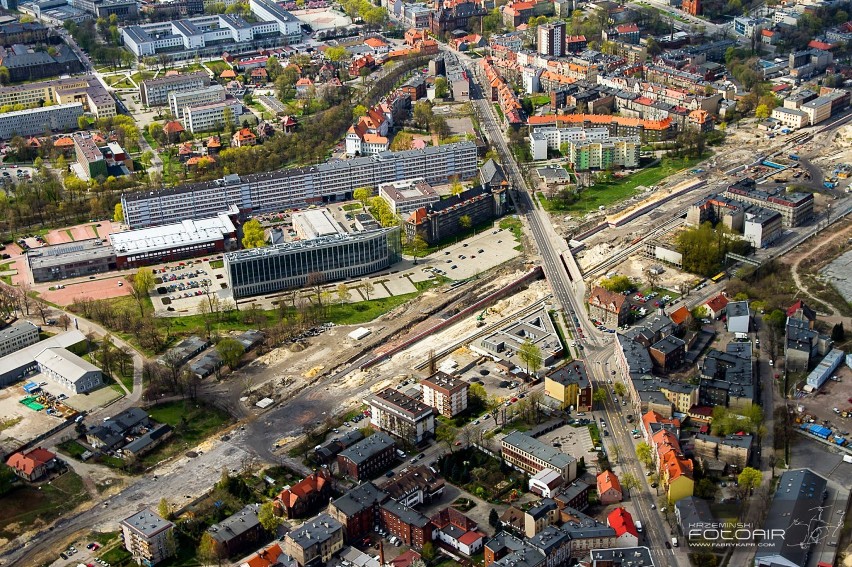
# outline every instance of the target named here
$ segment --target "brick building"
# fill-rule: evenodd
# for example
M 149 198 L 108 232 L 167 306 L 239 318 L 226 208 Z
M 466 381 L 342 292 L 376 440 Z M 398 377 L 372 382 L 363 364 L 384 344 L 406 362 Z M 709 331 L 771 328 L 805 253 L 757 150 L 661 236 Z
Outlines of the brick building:
M 394 464 L 396 444 L 394 440 L 385 433 L 379 431 L 365 439 L 340 452 L 337 456 L 338 467 L 341 474 L 357 481 L 361 480 L 370 479 L 384 472 Z
M 435 374 L 420 381 L 423 394 L 423 401 L 426 405 L 434 408 L 442 415 L 451 418 L 467 409 L 469 384 L 465 381 L 440 371 Z

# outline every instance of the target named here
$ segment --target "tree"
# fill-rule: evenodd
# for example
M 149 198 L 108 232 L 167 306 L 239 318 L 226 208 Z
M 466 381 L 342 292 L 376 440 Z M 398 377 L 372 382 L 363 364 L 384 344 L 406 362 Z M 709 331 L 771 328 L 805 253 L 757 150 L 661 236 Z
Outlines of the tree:
M 340 46 L 333 46 L 327 48 L 324 53 L 326 58 L 333 62 L 337 62 L 343 59 L 346 55 L 346 51 L 344 47 Z
M 835 324 L 832 328 L 831 335 L 831 339 L 835 342 L 841 342 L 845 340 L 845 331 L 842 322 Z
M 348 286 L 344 283 L 340 283 L 337 287 L 337 291 L 338 299 L 340 303 L 346 303 L 349 298 L 349 290 Z
M 496 528 L 499 523 L 499 516 L 496 510 L 497 509 L 492 508 L 489 514 L 489 523 L 491 526 Z
M 123 211 L 123 207 L 121 203 L 116 203 L 114 210 L 113 220 L 120 223 L 124 221 Z
M 464 230 L 470 229 L 472 225 L 472 218 L 468 215 L 462 215 L 458 220 L 460 228 Z
M 353 193 L 353 198 L 361 202 L 363 206 L 367 207 L 370 201 L 373 196 L 373 192 L 371 188 L 367 187 L 362 187 L 354 190 Z
M 761 485 L 762 479 L 762 473 L 761 471 L 751 467 L 745 467 L 738 476 L 738 484 L 741 489 L 745 490 L 749 494 L 755 489 Z
M 278 516 L 274 512 L 273 501 L 268 501 L 262 504 L 258 512 L 258 521 L 265 530 L 271 534 L 275 534 L 278 528 L 283 522 L 283 518 Z
M 238 364 L 245 350 L 242 344 L 234 339 L 230 338 L 224 338 L 216 345 L 216 349 L 224 364 L 233 370 Z
M 265 232 L 259 221 L 256 219 L 252 219 L 243 224 L 243 237 L 242 241 L 243 247 L 247 249 L 252 248 L 259 248 L 265 246 L 266 243 Z
M 150 268 L 140 268 L 133 277 L 131 281 L 131 292 L 139 307 L 140 311 L 140 316 L 144 317 L 144 311 L 145 301 L 148 297 L 149 290 L 155 285 L 155 281 L 153 273 Z
M 639 460 L 645 467 L 650 469 L 653 463 L 652 458 L 652 454 L 650 445 L 643 441 L 638 443 L 636 447 L 636 453 Z
M 619 293 L 632 289 L 634 285 L 630 278 L 623 275 L 617 275 L 601 280 L 599 285 L 605 289 L 612 292 Z
M 622 397 L 626 394 L 626 388 L 623 383 L 620 382 L 616 382 L 613 387 L 614 391 L 617 396 Z
M 221 560 L 222 558 L 219 551 L 219 547 L 216 541 L 209 532 L 204 532 L 201 538 L 198 549 L 198 558 L 207 565 L 221 565 Z
M 369 281 L 365 281 L 360 285 L 361 289 L 364 294 L 367 301 L 369 301 L 371 295 L 375 289 L 374 285 Z
M 421 550 L 421 555 L 424 560 L 428 562 L 432 561 L 436 556 L 436 551 L 433 543 L 428 541 L 424 543 L 424 544 Z
M 694 493 L 695 497 L 711 500 L 715 498 L 715 495 L 718 489 L 715 483 L 710 478 L 701 478 L 695 486 Z
M 428 249 L 428 244 L 424 238 L 418 233 L 410 242 L 410 246 L 413 254 L 416 258 L 422 256 Z
M 755 114 L 756 118 L 761 119 L 765 119 L 771 115 L 771 111 L 766 104 L 759 104 L 755 110 Z
M 0 66 L 0 84 L 4 85 L 8 85 L 10 82 L 10 72 L 6 66 Z
M 367 107 L 361 104 L 354 106 L 353 113 L 353 119 L 357 119 L 366 115 L 368 111 Z
M 158 513 L 161 518 L 168 520 L 171 516 L 171 509 L 167 500 L 164 496 L 160 501 L 158 505 Z
M 413 118 L 416 124 L 422 129 L 428 129 L 433 117 L 433 112 L 431 103 L 427 100 L 415 102 L 413 113 Z
M 535 373 L 542 366 L 542 354 L 540 348 L 527 338 L 521 346 L 518 352 L 519 359 L 526 365 L 526 374 Z
M 456 178 L 454 178 L 451 183 L 450 192 L 452 196 L 458 196 L 464 191 L 464 187 L 460 181 Z
M 444 442 L 452 453 L 454 446 L 458 432 L 458 428 L 446 423 L 440 423 L 436 429 L 436 439 L 440 442 Z
M 446 78 L 442 77 L 437 77 L 434 84 L 435 86 L 435 97 L 441 99 L 445 98 L 448 94 L 448 83 Z
M 622 489 L 626 492 L 628 496 L 629 496 L 632 489 L 639 488 L 640 484 L 638 478 L 634 474 L 629 472 L 626 472 L 622 474 L 620 481 Z
M 592 399 L 594 403 L 601 405 L 605 402 L 607 397 L 606 392 L 602 389 L 596 389 L 593 393 Z

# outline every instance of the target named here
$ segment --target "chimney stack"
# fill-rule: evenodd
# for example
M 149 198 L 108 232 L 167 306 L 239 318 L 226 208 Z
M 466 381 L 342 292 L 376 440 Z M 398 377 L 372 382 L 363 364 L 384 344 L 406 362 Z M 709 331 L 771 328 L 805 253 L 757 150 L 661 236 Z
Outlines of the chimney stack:
M 379 555 L 380 567 L 384 567 L 385 563 L 384 553 L 383 546 L 383 540 L 380 540 L 379 545 Z

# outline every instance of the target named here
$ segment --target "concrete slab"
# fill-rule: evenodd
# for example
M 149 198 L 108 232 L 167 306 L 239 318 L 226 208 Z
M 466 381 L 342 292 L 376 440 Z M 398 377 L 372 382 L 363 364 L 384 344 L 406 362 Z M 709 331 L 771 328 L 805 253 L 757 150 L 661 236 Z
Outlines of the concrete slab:
M 39 383 L 46 382 L 48 383 L 41 387 L 47 392 L 55 396 L 63 394 L 69 397 L 63 401 L 64 404 L 80 412 L 84 411 L 88 412 L 96 408 L 102 407 L 123 395 L 111 386 L 112 382 L 107 377 L 103 378 L 108 382 L 102 387 L 85 394 L 77 394 L 71 395 L 68 390 L 53 382 L 41 374 L 38 374 L 30 379 Z
M 23 384 L 33 380 L 38 382 L 37 377 L 31 377 L 23 381 L 0 390 L 0 419 L 6 422 L 17 421 L 16 425 L 0 430 L 0 448 L 14 448 L 36 437 L 61 423 L 60 418 L 47 415 L 45 411 L 35 411 L 21 404 L 20 400 L 28 395 L 22 388 Z
M 411 293 L 415 293 L 417 289 L 411 281 L 406 276 L 406 274 L 395 274 L 395 275 L 385 279 L 385 286 L 391 294 L 395 296 Z
M 852 277 L 849 276 L 852 274 L 852 250 L 840 256 L 823 268 L 822 273 L 829 278 L 831 282 L 834 286 L 847 302 L 852 302 Z

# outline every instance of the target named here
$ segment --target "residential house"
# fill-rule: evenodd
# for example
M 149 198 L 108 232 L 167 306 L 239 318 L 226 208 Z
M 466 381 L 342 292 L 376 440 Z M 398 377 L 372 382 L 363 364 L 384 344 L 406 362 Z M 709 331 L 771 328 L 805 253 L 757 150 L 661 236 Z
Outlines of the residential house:
M 344 538 L 344 528 L 342 524 L 329 514 L 323 513 L 307 521 L 286 534 L 284 541 L 284 550 L 286 554 L 294 558 L 300 567 L 313 567 L 328 564 L 332 557 L 343 548 Z
M 649 353 L 655 365 L 665 372 L 670 372 L 677 369 L 683 365 L 686 351 L 686 343 L 681 339 L 670 334 L 652 345 L 649 349 Z
M 146 454 L 170 438 L 173 433 L 173 429 L 171 425 L 165 424 L 159 424 L 122 447 L 122 454 L 127 458 L 137 459 Z
M 26 451 L 20 451 L 12 454 L 6 461 L 6 465 L 11 468 L 15 475 L 30 482 L 36 481 L 46 476 L 50 470 L 54 469 L 56 462 L 56 455 L 49 451 L 39 447 Z
M 432 538 L 468 556 L 473 556 L 481 550 L 484 544 L 484 535 L 477 530 L 477 523 L 456 509 L 448 506 L 430 519 L 433 527 Z
M 344 495 L 330 503 L 327 512 L 344 526 L 345 537 L 347 542 L 357 542 L 365 535 L 373 531 L 374 527 L 378 523 L 379 513 L 379 506 L 389 498 L 387 494 L 378 488 L 371 482 L 365 482 L 348 491 Z
M 297 483 L 283 490 L 278 494 L 273 503 L 276 513 L 289 519 L 298 518 L 312 515 L 328 501 L 328 497 L 331 491 L 331 474 L 328 468 L 321 468 Z
M 681 534 L 688 537 L 693 529 L 701 530 L 704 524 L 709 524 L 715 521 L 707 500 L 698 498 L 694 496 L 688 496 L 677 501 L 674 505 L 674 512 L 676 521 Z
M 607 516 L 607 525 L 616 531 L 617 547 L 634 547 L 638 545 L 639 539 L 639 534 L 631 515 L 624 507 L 618 507 L 610 512 Z
M 623 499 L 622 489 L 618 478 L 613 471 L 606 470 L 597 475 L 597 486 L 598 498 L 601 504 L 606 505 L 613 504 L 617 502 L 621 502 Z
M 548 526 L 558 523 L 560 516 L 560 511 L 555 501 L 549 498 L 544 498 L 524 512 L 524 533 L 526 537 L 531 538 Z
M 704 307 L 708 310 L 709 319 L 718 319 L 723 315 L 728 304 L 728 300 L 725 295 L 719 294 L 704 303 Z
M 259 540 L 264 539 L 264 530 L 258 518 L 260 504 L 249 504 L 241 510 L 225 519 L 208 527 L 207 533 L 215 543 L 216 551 L 219 557 L 228 557 L 244 550 L 248 547 L 255 547 Z
M 787 313 L 788 318 L 794 319 L 806 322 L 809 329 L 813 329 L 817 316 L 816 312 L 802 300 L 798 300 L 788 308 Z
M 591 485 L 576 479 L 571 485 L 564 485 L 559 493 L 552 496 L 560 510 L 568 507 L 583 511 L 589 507 L 589 497 L 592 490 Z
M 240 567 L 298 567 L 296 560 L 283 552 L 282 542 L 275 541 L 242 560 L 238 565 Z
M 628 312 L 626 298 L 621 294 L 608 291 L 599 286 L 594 286 L 591 291 L 588 300 L 590 317 L 594 320 L 600 321 L 605 326 L 612 328 L 617 328 L 623 325 L 626 321 Z
M 428 518 L 422 514 L 393 499 L 389 499 L 380 505 L 379 512 L 381 523 L 389 534 L 398 538 L 406 545 L 420 550 L 425 543 L 432 540 L 431 524 Z
M 257 142 L 257 136 L 248 128 L 242 128 L 233 134 L 231 143 L 232 147 L 237 147 L 254 146 Z
M 357 481 L 362 480 L 368 480 L 384 472 L 394 464 L 396 444 L 393 439 L 382 431 L 378 431 L 372 435 L 345 449 L 337 455 L 337 462 L 340 473 Z
M 424 465 L 415 465 L 405 469 L 379 487 L 393 499 L 409 507 L 430 503 L 442 495 L 445 487 L 445 481 L 430 468 Z
M 151 420 L 145 411 L 137 407 L 131 407 L 107 419 L 98 425 L 90 427 L 86 433 L 87 442 L 94 448 L 109 451 L 117 448 L 125 443 L 127 437 L 137 434 L 151 426 Z

